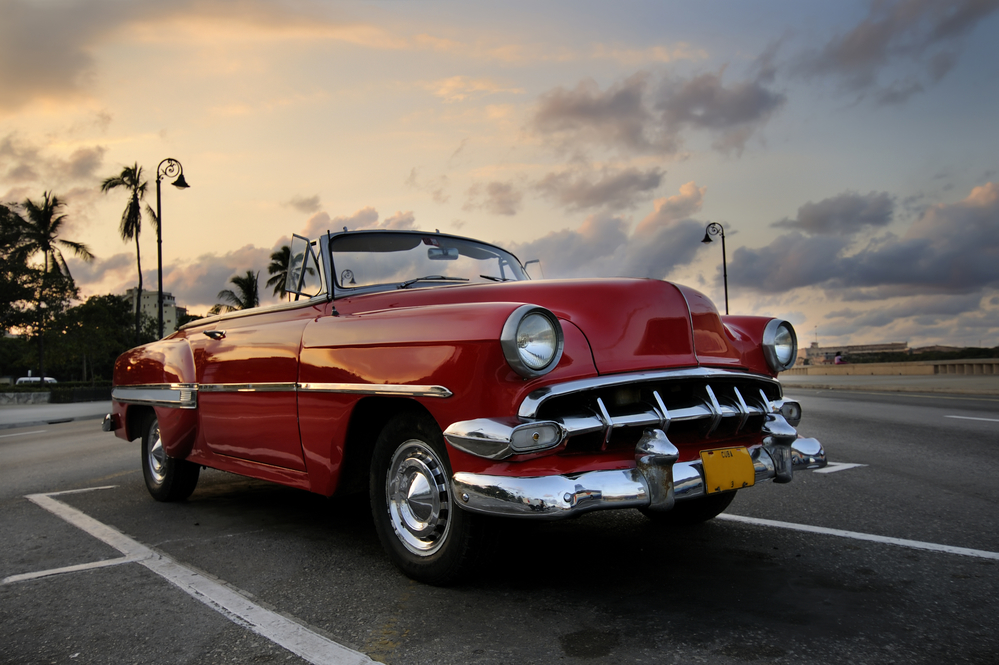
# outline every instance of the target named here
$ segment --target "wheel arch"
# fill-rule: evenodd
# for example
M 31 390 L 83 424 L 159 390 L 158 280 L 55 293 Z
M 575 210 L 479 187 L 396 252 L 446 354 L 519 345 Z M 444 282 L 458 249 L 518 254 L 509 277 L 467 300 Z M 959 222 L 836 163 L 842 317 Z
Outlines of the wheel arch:
M 385 425 L 401 413 L 407 412 L 424 416 L 436 422 L 430 411 L 422 404 L 414 399 L 376 396 L 372 396 L 359 400 L 352 411 L 344 443 L 344 454 L 343 463 L 336 490 L 336 494 L 350 494 L 368 491 L 368 476 L 375 442 Z

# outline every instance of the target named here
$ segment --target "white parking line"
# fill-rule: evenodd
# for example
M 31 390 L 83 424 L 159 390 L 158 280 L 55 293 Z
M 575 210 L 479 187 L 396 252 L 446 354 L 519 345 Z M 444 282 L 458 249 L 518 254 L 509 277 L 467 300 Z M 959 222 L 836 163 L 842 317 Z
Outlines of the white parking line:
M 167 555 L 157 552 L 83 513 L 51 497 L 63 494 L 110 488 L 102 487 L 47 494 L 27 495 L 27 499 L 123 553 L 126 559 L 134 560 L 232 621 L 275 643 L 314 665 L 357 665 L 375 663 L 369 656 L 339 644 L 286 617 L 261 607 L 228 586 L 212 580 L 177 562 Z M 124 563 L 119 558 L 111 561 Z M 110 565 L 105 562 L 96 563 Z
M 824 474 L 833 473 L 850 469 L 862 467 L 866 467 L 866 464 L 831 462 L 827 462 L 827 466 L 822 468 L 813 470 L 812 472 Z
M 947 418 L 957 419 L 977 421 L 994 422 L 999 422 L 999 419 L 973 417 L 971 417 L 952 415 L 943 416 Z
M 78 572 L 140 561 L 142 559 L 135 557 L 118 557 L 120 558 L 111 559 L 47 570 L 10 576 L 3 579 L 0 584 L 6 584 L 43 578 L 63 574 Z
M 988 559 L 999 560 L 999 553 L 959 547 L 875 535 L 808 525 L 796 524 L 729 514 L 721 514 L 716 518 L 736 522 L 787 529 L 811 533 L 834 536 L 893 545 L 916 549 Z
M 13 434 L 0 435 L 0 438 L 6 438 L 20 436 L 35 434 L 42 433 L 46 432 L 48 430 L 40 430 L 38 431 L 34 431 L 17 433 Z

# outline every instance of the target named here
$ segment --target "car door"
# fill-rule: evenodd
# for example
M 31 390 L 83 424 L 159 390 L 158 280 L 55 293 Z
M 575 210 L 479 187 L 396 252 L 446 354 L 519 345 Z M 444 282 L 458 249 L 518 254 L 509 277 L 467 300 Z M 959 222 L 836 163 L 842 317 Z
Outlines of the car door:
M 316 308 L 307 305 L 290 311 L 277 311 L 219 321 L 213 329 L 206 330 L 196 339 L 191 340 L 199 375 L 199 408 L 200 426 L 206 445 L 213 453 L 295 470 L 305 471 L 298 424 L 297 389 L 300 346 L 305 325 L 317 317 Z

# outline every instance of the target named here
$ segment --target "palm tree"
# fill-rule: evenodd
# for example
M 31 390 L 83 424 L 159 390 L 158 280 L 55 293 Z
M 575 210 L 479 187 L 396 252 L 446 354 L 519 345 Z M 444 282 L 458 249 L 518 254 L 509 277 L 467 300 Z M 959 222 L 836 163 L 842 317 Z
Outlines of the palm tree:
M 43 253 L 43 273 L 46 277 L 53 272 L 71 279 L 70 270 L 60 250 L 60 246 L 70 249 L 80 258 L 87 262 L 92 261 L 95 257 L 85 244 L 67 240 L 58 237 L 63 225 L 66 221 L 66 215 L 59 214 L 61 208 L 66 204 L 55 195 L 44 191 L 42 201 L 38 203 L 26 198 L 22 205 L 27 215 L 22 224 L 23 232 L 22 240 L 28 257 L 37 253 Z
M 123 241 L 127 242 L 134 239 L 136 246 L 138 281 L 138 289 L 135 304 L 135 332 L 137 341 L 141 330 L 140 311 L 142 288 L 142 275 L 139 239 L 141 231 L 141 200 L 144 196 L 148 183 L 142 179 L 142 168 L 135 163 L 132 167 L 124 167 L 119 175 L 105 179 L 101 186 L 101 191 L 107 193 L 116 188 L 125 188 L 129 193 L 129 198 L 121 218 L 119 232 Z
M 44 383 L 44 305 L 48 289 L 58 292 L 50 277 L 58 277 L 59 281 L 72 284 L 72 275 L 59 247 L 71 248 L 77 256 L 87 262 L 92 261 L 95 257 L 85 244 L 59 238 L 59 234 L 67 218 L 59 211 L 65 204 L 57 196 L 45 191 L 41 202 L 36 202 L 26 198 L 22 205 L 26 213 L 26 217 L 21 219 L 19 225 L 22 231 L 20 255 L 27 259 L 40 252 L 43 256 L 42 278 L 37 296 L 39 356 L 39 375 Z
M 243 275 L 235 275 L 229 281 L 235 286 L 237 290 L 223 289 L 217 295 L 218 299 L 223 300 L 226 304 L 217 304 L 210 309 L 210 314 L 215 314 L 253 308 L 259 306 L 258 278 L 259 272 L 255 273 L 250 269 Z
M 270 255 L 271 262 L 268 268 L 268 272 L 271 276 L 266 283 L 266 287 L 273 287 L 273 295 L 278 296 L 283 300 L 287 294 L 285 289 L 291 256 L 290 245 L 284 245 L 278 250 Z

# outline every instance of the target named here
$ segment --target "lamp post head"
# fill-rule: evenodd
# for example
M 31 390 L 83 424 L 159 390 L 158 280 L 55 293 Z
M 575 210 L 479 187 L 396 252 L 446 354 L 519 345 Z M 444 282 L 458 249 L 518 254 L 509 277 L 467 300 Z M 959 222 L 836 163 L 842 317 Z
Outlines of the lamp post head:
M 704 237 L 701 242 L 704 243 L 709 243 L 713 242 L 713 241 L 708 232 L 706 230 Z
M 189 188 L 191 186 L 187 182 L 182 172 L 175 182 L 171 183 L 179 189 Z

